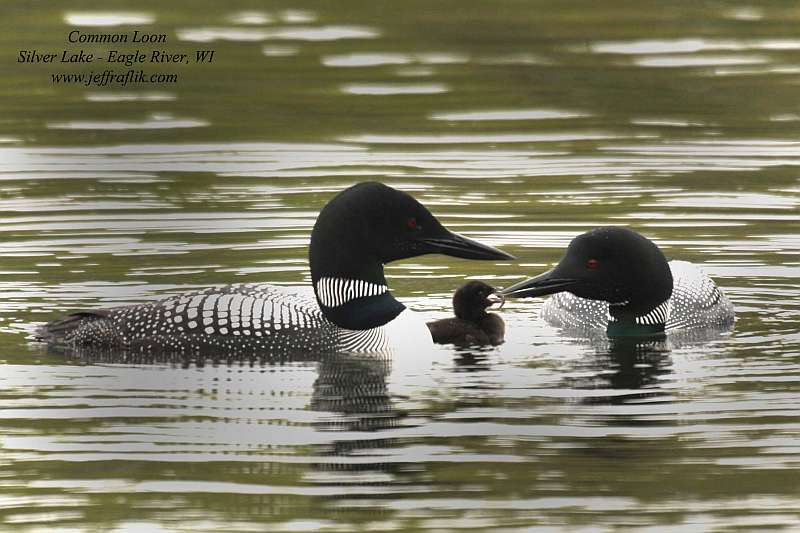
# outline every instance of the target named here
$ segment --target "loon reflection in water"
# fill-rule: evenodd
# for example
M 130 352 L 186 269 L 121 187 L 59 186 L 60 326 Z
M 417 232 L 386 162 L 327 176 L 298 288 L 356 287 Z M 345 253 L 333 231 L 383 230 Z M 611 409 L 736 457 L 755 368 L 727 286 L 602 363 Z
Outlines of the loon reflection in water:
M 604 329 L 611 336 L 646 335 L 689 329 L 709 329 L 730 330 L 735 320 L 733 305 L 711 279 L 698 268 L 685 261 L 667 261 L 660 249 L 650 240 L 629 229 L 620 227 L 601 227 L 583 234 L 572 240 L 564 256 L 552 270 L 502 290 L 501 294 L 512 297 L 531 297 L 555 294 L 542 306 L 542 318 L 552 326 L 575 329 Z
M 390 294 L 384 274 L 383 264 L 434 252 L 461 258 L 507 260 L 514 256 L 449 231 L 421 204 L 409 195 L 374 181 L 355 185 L 339 193 L 321 210 L 312 232 L 309 253 L 314 298 L 277 286 L 266 284 L 236 284 L 174 296 L 152 303 L 79 312 L 39 328 L 38 337 L 52 346 L 83 351 L 109 351 L 120 350 L 143 353 L 166 352 L 185 354 L 223 353 L 230 356 L 268 354 L 278 357 L 293 353 L 366 352 L 390 350 L 398 346 L 422 347 L 432 345 L 431 335 L 424 323 Z

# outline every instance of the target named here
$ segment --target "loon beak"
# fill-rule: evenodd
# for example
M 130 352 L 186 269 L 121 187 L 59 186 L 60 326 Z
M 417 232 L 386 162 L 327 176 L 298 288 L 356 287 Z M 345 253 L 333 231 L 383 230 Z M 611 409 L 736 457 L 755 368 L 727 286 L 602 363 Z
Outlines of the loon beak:
M 490 302 L 490 306 L 495 304 L 499 304 L 497 310 L 501 310 L 505 302 L 505 297 L 499 292 L 495 292 L 487 296 L 487 301 Z
M 491 260 L 508 260 L 515 259 L 515 257 L 496 248 L 486 245 L 452 232 L 447 232 L 446 236 L 434 238 L 424 238 L 419 240 L 430 247 L 429 253 L 440 253 L 454 257 L 468 259 Z
M 500 294 L 505 296 L 516 297 L 534 297 L 547 295 L 565 291 L 578 284 L 580 280 L 572 278 L 561 277 L 555 268 L 538 276 L 523 281 L 501 290 Z

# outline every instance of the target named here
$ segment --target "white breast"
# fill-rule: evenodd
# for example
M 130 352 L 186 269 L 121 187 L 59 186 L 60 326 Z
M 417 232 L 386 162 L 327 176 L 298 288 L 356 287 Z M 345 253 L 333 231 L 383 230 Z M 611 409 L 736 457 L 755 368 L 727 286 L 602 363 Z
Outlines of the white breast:
M 374 352 L 378 353 L 389 352 L 407 352 L 429 348 L 433 345 L 431 334 L 425 323 L 417 314 L 412 311 L 406 309 L 394 319 L 383 326 L 367 330 L 350 330 L 338 328 L 337 349 L 344 352 Z
M 433 342 L 431 334 L 425 322 L 419 314 L 407 309 L 383 327 L 386 331 L 387 338 L 390 348 L 397 350 L 416 349 L 424 349 L 433 346 Z

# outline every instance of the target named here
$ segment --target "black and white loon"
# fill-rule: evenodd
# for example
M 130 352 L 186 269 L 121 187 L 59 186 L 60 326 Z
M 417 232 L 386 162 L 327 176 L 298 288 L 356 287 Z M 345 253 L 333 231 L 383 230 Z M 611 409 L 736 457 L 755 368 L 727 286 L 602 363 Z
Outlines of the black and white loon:
M 668 261 L 660 250 L 653 242 L 632 230 L 621 227 L 601 227 L 580 235 L 572 240 L 564 256 L 552 270 L 502 290 L 501 294 L 512 297 L 531 297 L 555 294 L 542 306 L 542 318 L 551 325 L 564 328 L 603 328 L 611 335 L 633 335 L 666 332 L 679 329 L 702 328 L 729 329 L 735 321 L 733 305 L 709 277 L 697 267 L 685 261 Z
M 313 296 L 270 284 L 238 284 L 177 295 L 152 303 L 79 312 L 41 327 L 37 333 L 40 339 L 56 346 L 87 350 L 114 350 L 143 353 L 254 355 L 280 356 L 295 353 L 381 351 L 393 348 L 398 340 L 431 345 L 431 336 L 425 324 L 393 297 L 387 286 L 383 264 L 434 252 L 469 259 L 514 259 L 511 255 L 449 231 L 422 205 L 410 195 L 374 181 L 355 185 L 339 193 L 321 210 L 312 232 L 309 251 Z

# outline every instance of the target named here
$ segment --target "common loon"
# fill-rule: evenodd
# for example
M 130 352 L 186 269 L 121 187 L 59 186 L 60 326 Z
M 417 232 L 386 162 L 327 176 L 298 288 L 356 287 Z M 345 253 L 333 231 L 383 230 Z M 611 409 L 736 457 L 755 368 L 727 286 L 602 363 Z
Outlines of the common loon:
M 632 230 L 621 227 L 601 227 L 578 236 L 569 245 L 565 255 L 552 270 L 502 290 L 500 294 L 513 297 L 531 297 L 554 294 L 542 307 L 542 317 L 548 324 L 564 328 L 604 328 L 609 335 L 634 335 L 658 333 L 681 329 L 700 328 L 728 329 L 733 325 L 735 318 L 732 304 L 712 280 L 697 267 L 685 261 L 667 261 L 660 249 L 650 240 Z
M 389 292 L 383 269 L 384 263 L 431 253 L 439 253 L 467 259 L 514 259 L 511 255 L 449 231 L 421 204 L 410 195 L 377 182 L 365 182 L 353 186 L 337 194 L 320 212 L 311 234 L 309 257 L 314 297 L 271 284 L 236 284 L 177 295 L 152 303 L 79 312 L 43 326 L 38 331 L 39 338 L 53 345 L 82 350 L 119 350 L 142 353 L 166 352 L 193 355 L 210 353 L 281 356 L 296 353 L 384 351 L 394 346 L 393 329 L 411 324 L 415 328 L 412 335 L 431 345 L 431 337 L 423 322 L 416 318 Z
M 486 309 L 496 303 L 502 304 L 504 300 L 501 296 L 496 295 L 496 289 L 480 281 L 470 281 L 459 288 L 454 294 L 453 298 L 454 318 L 441 319 L 427 323 L 435 343 L 444 344 L 469 345 L 498 345 L 504 341 L 505 325 L 501 317 L 493 313 L 487 313 Z

